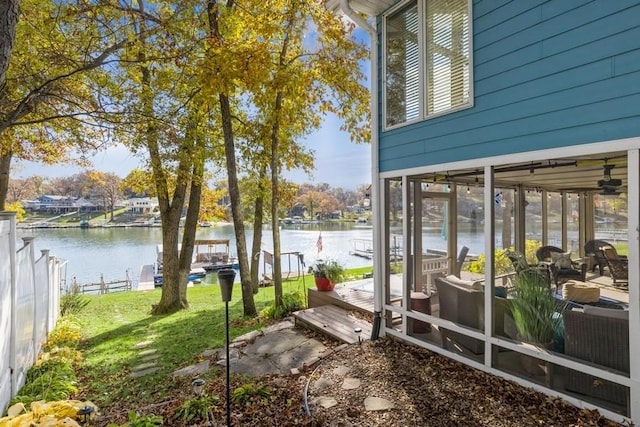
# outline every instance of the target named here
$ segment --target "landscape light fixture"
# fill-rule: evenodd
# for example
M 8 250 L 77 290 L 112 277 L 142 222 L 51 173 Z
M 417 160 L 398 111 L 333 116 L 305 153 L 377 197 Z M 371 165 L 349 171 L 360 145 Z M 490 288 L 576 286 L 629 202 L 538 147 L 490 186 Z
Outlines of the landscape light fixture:
M 196 396 L 200 396 L 202 394 L 204 383 L 205 385 L 205 380 L 200 378 L 197 378 L 192 381 L 192 385 L 193 391 Z
M 362 328 L 358 327 L 354 329 L 354 332 L 357 336 L 358 340 L 358 344 L 361 345 L 361 338 Z
M 76 414 L 83 417 L 82 422 L 83 425 L 87 423 L 88 419 L 92 413 L 93 413 L 95 408 L 92 406 L 87 405 L 77 410 Z
M 218 280 L 220 287 L 223 300 L 225 304 L 225 318 L 226 340 L 226 414 L 227 426 L 231 427 L 231 404 L 230 381 L 230 365 L 229 361 L 230 357 L 230 352 L 229 348 L 230 344 L 229 331 L 229 309 L 228 304 L 232 297 L 233 284 L 235 277 L 235 269 L 220 269 L 217 274 Z

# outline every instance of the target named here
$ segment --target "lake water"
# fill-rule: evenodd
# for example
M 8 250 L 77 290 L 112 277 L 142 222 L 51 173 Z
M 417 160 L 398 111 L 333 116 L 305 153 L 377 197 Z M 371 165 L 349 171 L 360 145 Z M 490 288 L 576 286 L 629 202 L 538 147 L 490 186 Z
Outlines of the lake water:
M 123 280 L 128 275 L 136 284 L 139 278 L 141 267 L 146 264 L 154 264 L 156 260 L 156 245 L 162 241 L 160 228 L 132 227 L 133 228 L 49 229 L 19 229 L 19 236 L 35 236 L 36 255 L 43 249 L 49 249 L 52 256 L 67 260 L 66 279 L 69 284 L 74 276 L 79 284 L 98 283 L 102 275 L 105 281 Z M 371 260 L 351 255 L 354 239 L 372 239 L 372 226 L 349 223 L 324 223 L 317 224 L 289 226 L 281 228 L 281 252 L 290 252 L 297 251 L 303 253 L 306 265 L 310 267 L 317 258 L 334 258 L 348 268 L 373 265 Z M 198 230 L 197 239 L 229 239 L 232 254 L 236 253 L 235 235 L 231 224 L 216 224 L 211 227 Z M 471 233 L 460 229 L 458 236 L 458 247 L 464 245 L 470 248 L 469 254 L 478 254 L 484 252 L 484 238 L 482 232 Z M 446 240 L 442 239 L 440 227 L 423 228 L 423 248 L 446 250 Z M 270 228 L 265 227 L 260 248 L 272 252 L 273 247 Z M 322 235 L 323 251 L 318 255 L 316 243 L 320 234 Z M 249 248 L 253 237 L 253 230 L 247 227 L 246 231 Z M 401 235 L 401 228 L 395 229 L 391 232 Z M 499 247 L 500 236 L 496 235 L 496 243 Z M 289 270 L 283 264 L 283 271 Z M 262 274 L 262 261 L 259 267 Z
M 19 229 L 19 237 L 33 236 L 37 256 L 42 249 L 49 249 L 52 256 L 67 260 L 66 278 L 69 283 L 74 276 L 79 284 L 98 283 L 102 274 L 105 281 L 123 280 L 128 275 L 137 284 L 142 265 L 156 263 L 156 245 L 162 243 L 161 228 L 131 227 L 132 228 L 50 229 Z M 281 229 L 281 251 L 286 252 L 299 251 L 305 255 L 305 262 L 308 267 L 318 258 L 335 258 L 347 267 L 371 266 L 373 261 L 348 254 L 352 247 L 352 239 L 372 239 L 372 227 L 348 223 L 319 224 L 305 225 Z M 215 224 L 214 226 L 200 229 L 197 233 L 197 239 L 229 239 L 232 254 L 236 254 L 236 241 L 232 224 Z M 261 249 L 272 252 L 273 246 L 270 228 L 264 228 L 262 238 Z M 318 255 L 316 243 L 321 232 L 322 237 L 323 251 Z M 249 246 L 253 238 L 253 230 L 247 227 L 246 232 Z

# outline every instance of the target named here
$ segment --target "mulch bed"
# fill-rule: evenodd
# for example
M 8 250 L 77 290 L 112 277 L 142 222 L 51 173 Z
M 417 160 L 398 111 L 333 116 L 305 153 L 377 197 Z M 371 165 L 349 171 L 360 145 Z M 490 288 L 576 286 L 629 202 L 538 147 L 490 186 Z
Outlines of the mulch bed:
M 372 342 L 364 342 L 361 346 L 353 345 L 332 353 L 315 365 L 308 368 L 299 375 L 276 375 L 259 378 L 232 377 L 232 391 L 248 383 L 266 387 L 269 396 L 253 396 L 241 403 L 232 403 L 232 426 L 389 426 L 563 426 L 618 426 L 618 424 L 604 418 L 597 412 L 577 408 L 560 399 L 548 396 L 474 369 L 423 349 L 386 338 Z M 177 379 L 170 399 L 147 405 L 136 405 L 120 402 L 102 410 L 102 416 L 91 425 L 105 426 L 110 423 L 124 424 L 127 420 L 127 411 L 134 410 L 140 414 L 163 415 L 165 425 L 226 426 L 225 399 L 225 370 L 221 369 L 213 370 L 205 385 L 205 394 L 220 397 L 219 403 L 211 408 L 212 417 L 211 421 L 193 420 L 185 424 L 173 417 L 181 404 L 194 396 L 188 393 L 190 379 Z M 394 408 L 388 411 L 366 412 L 363 403 L 365 397 L 381 397 L 393 402 Z M 362 380 L 358 389 L 346 390 L 341 388 L 343 377 L 332 377 L 334 369 L 341 366 L 350 367 L 348 376 Z M 332 408 L 324 409 L 312 403 L 320 394 L 334 398 L 339 403 Z M 334 381 L 331 386 L 320 391 L 314 391 L 313 383 L 321 376 Z M 305 406 L 304 391 L 308 383 L 309 406 Z M 329 346 L 337 346 L 335 342 L 325 342 Z M 307 417 L 307 408 L 312 415 Z

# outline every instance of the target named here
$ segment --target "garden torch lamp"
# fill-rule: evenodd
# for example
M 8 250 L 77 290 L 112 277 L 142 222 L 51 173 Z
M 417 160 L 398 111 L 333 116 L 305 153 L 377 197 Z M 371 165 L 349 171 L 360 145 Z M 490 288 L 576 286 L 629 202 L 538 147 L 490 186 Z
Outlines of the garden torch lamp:
M 194 393 L 196 396 L 200 396 L 202 394 L 204 383 L 205 385 L 205 380 L 200 378 L 197 378 L 192 381 L 192 385 Z
M 230 401 L 230 365 L 229 360 L 230 356 L 229 351 L 229 312 L 228 305 L 232 295 L 233 284 L 235 276 L 235 271 L 232 269 L 220 269 L 217 274 L 223 300 L 225 304 L 225 319 L 226 341 L 226 400 L 227 426 L 231 426 Z

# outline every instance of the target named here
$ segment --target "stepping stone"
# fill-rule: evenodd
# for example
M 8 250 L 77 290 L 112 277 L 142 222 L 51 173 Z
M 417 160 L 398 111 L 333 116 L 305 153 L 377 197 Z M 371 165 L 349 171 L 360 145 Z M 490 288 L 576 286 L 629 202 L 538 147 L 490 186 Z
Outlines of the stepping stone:
M 315 400 L 315 404 L 316 404 L 326 409 L 326 408 L 330 408 L 337 405 L 337 401 L 334 398 L 323 396 L 319 397 Z
M 231 341 L 234 343 L 243 342 L 250 342 L 262 334 L 262 332 L 258 331 L 252 331 L 250 332 L 235 338 Z
M 229 351 L 229 357 L 231 360 L 240 358 L 242 353 L 241 352 L 238 348 L 230 348 Z M 225 349 L 220 349 L 218 352 L 216 357 L 221 361 L 222 361 L 226 360 L 226 353 Z
M 149 341 L 149 340 L 147 341 L 143 341 L 138 343 L 133 346 L 134 349 L 142 349 L 147 347 L 152 344 L 153 344 L 153 341 Z
M 146 362 L 148 363 L 143 363 L 136 366 L 132 368 L 132 371 L 140 371 L 145 370 L 152 367 L 156 367 L 157 366 L 156 363 L 152 362 Z
M 209 370 L 210 364 L 209 360 L 206 360 L 193 365 L 191 365 L 173 372 L 172 375 L 178 377 L 187 377 L 191 376 L 194 377 L 205 373 Z
M 220 350 L 221 349 L 207 349 L 200 353 L 200 356 L 207 358 L 212 358 L 210 357 L 216 356 L 217 358 L 217 355 Z
M 146 356 L 151 355 L 157 353 L 157 349 L 151 348 L 144 350 L 139 353 L 141 357 L 142 356 Z
M 131 372 L 130 376 L 133 378 L 138 378 L 143 376 L 150 375 L 160 370 L 160 367 L 156 366 L 139 371 L 135 371 Z
M 293 328 L 295 324 L 292 320 L 284 320 L 268 327 L 262 329 L 263 334 L 265 334 L 280 331 L 280 330 Z
M 343 383 L 342 385 L 342 389 L 346 390 L 350 390 L 359 388 L 361 384 L 361 380 L 357 378 L 345 378 Z
M 394 407 L 394 404 L 386 399 L 374 397 L 368 397 L 364 399 L 365 411 L 383 411 L 391 409 Z
M 156 360 L 161 356 L 158 354 L 147 354 L 149 355 L 142 356 L 141 359 L 144 362 L 151 362 Z
M 334 383 L 332 380 L 322 376 L 314 383 L 313 388 L 314 391 L 320 391 L 325 389 L 333 385 Z
M 350 372 L 351 368 L 344 365 L 343 365 L 333 369 L 333 373 L 336 375 L 341 376 L 346 376 L 346 374 Z

